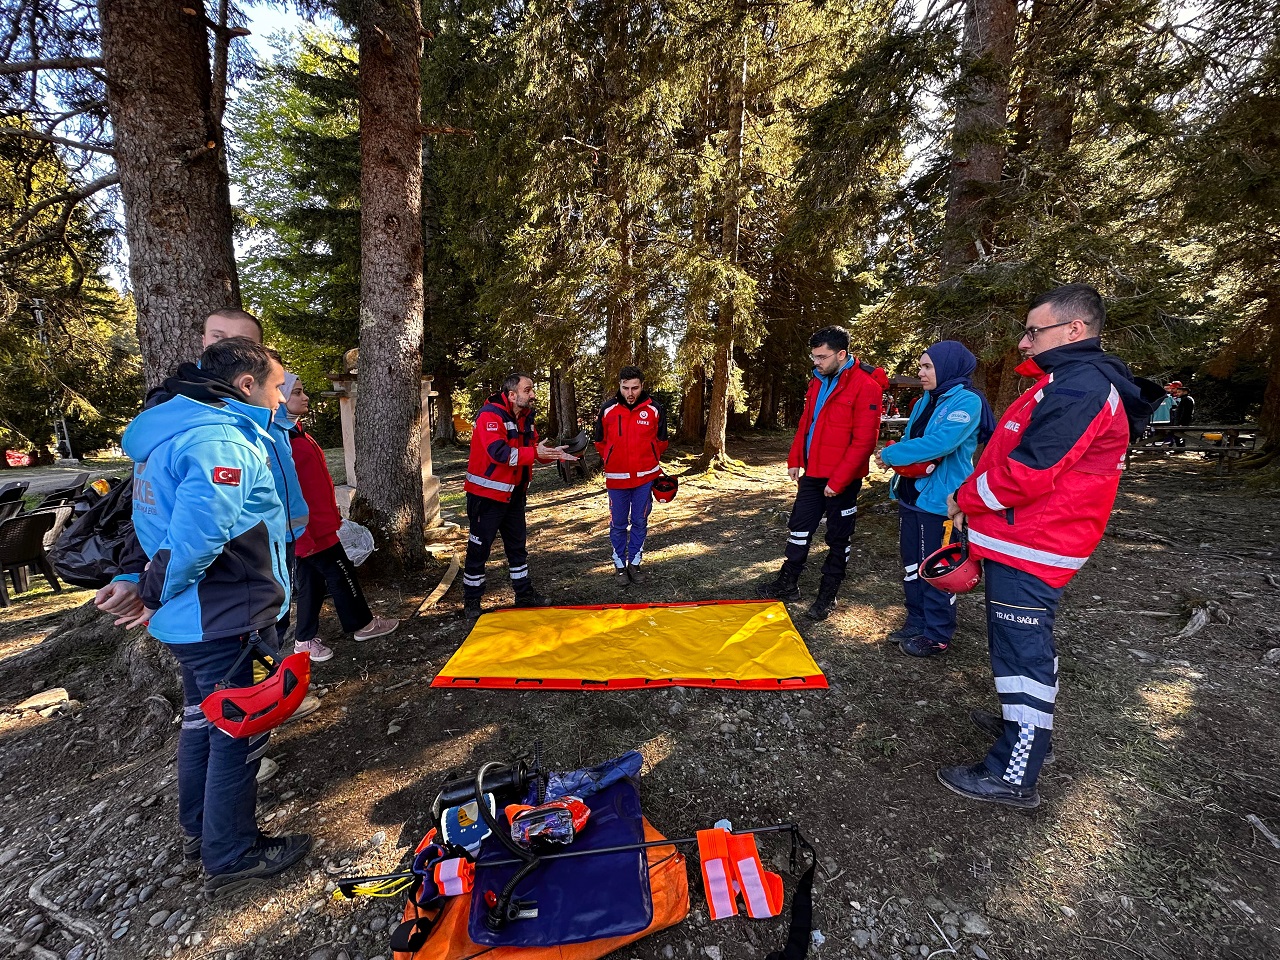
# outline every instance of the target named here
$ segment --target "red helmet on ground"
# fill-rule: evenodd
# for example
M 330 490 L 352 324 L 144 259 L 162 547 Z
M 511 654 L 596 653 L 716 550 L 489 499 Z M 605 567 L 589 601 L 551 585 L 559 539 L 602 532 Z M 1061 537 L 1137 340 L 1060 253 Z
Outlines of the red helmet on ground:
M 672 501 L 676 496 L 678 489 L 678 482 L 675 478 L 662 473 L 653 482 L 651 493 L 654 500 L 665 503 Z
M 931 554 L 920 564 L 919 575 L 928 583 L 938 589 L 957 594 L 967 592 L 977 586 L 981 579 L 981 565 L 979 560 L 970 553 L 967 532 L 962 530 L 960 541 L 945 545 Z
M 284 723 L 297 709 L 307 694 L 310 676 L 310 655 L 305 652 L 291 654 L 273 668 L 265 680 L 247 687 L 228 687 L 216 690 L 202 701 L 201 708 L 207 719 L 219 729 L 235 738 L 246 738 L 268 731 Z

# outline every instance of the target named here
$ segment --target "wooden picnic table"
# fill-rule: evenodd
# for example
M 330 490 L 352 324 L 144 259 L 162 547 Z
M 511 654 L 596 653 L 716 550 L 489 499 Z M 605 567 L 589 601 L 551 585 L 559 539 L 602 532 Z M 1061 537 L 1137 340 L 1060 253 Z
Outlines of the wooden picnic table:
M 1220 473 L 1232 469 L 1237 458 L 1253 451 L 1256 443 L 1257 425 L 1248 423 L 1222 424 L 1209 424 L 1184 425 L 1152 424 L 1150 435 L 1129 446 L 1129 454 L 1158 455 L 1185 452 L 1201 453 L 1216 460 L 1216 471 Z M 1221 434 L 1220 440 L 1205 440 L 1203 434 Z M 1180 438 L 1187 442 L 1180 446 L 1173 443 L 1174 438 Z

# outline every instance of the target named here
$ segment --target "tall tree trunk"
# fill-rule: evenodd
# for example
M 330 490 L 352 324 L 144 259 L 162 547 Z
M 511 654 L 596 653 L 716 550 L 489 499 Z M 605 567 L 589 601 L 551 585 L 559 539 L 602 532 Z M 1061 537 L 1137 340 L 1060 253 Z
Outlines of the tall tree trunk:
M 204 8 L 200 0 L 182 4 L 140 0 L 99 0 L 103 59 L 129 249 L 129 273 L 138 319 L 138 336 L 147 388 L 157 386 L 178 364 L 199 357 L 203 323 L 209 313 L 223 307 L 241 305 L 232 238 L 232 217 L 225 163 L 223 133 L 215 103 L 222 93 L 214 90 Z
M 995 222 L 994 197 L 1002 177 L 1006 153 L 1007 117 L 1010 96 L 1009 81 L 1017 22 L 1017 0 L 967 0 L 961 68 L 953 125 L 951 170 L 942 253 L 943 268 L 952 275 L 975 261 L 990 247 Z
M 436 374 L 433 385 L 437 392 L 436 405 L 437 414 L 433 440 L 452 442 L 457 434 L 453 422 L 454 409 L 453 402 L 453 395 L 455 383 L 455 376 L 451 368 L 447 366 L 439 368 L 440 372 Z
M 764 369 L 760 385 L 761 389 L 760 407 L 755 425 L 757 430 L 772 430 L 776 424 L 774 397 L 775 376 L 770 369 Z
M 421 107 L 420 58 L 423 50 L 420 5 L 396 0 L 361 0 L 359 13 L 361 201 L 361 280 L 360 385 L 356 407 L 356 443 L 358 484 L 352 517 L 374 528 L 390 558 L 402 569 L 419 568 L 425 559 L 423 535 L 424 515 L 421 464 L 421 396 L 423 316 L 423 260 Z
M 1280 287 L 1271 287 L 1266 292 L 1266 306 L 1263 316 L 1269 322 L 1270 330 L 1268 345 L 1269 371 L 1259 418 L 1259 431 L 1264 441 L 1264 452 L 1271 454 L 1280 449 Z
M 557 411 L 561 426 L 560 435 L 563 439 L 568 439 L 576 435 L 580 427 L 579 421 L 580 415 L 574 380 L 571 371 L 566 371 L 561 377 L 556 399 Z
M 698 364 L 690 368 L 684 385 L 678 439 L 687 443 L 696 443 L 701 441 L 703 435 L 706 373 L 704 365 Z
M 741 195 L 747 64 L 745 25 L 741 23 L 741 11 L 739 6 L 736 19 L 742 35 L 740 64 L 735 63 L 730 79 L 722 231 L 721 258 L 725 261 L 728 275 L 725 292 L 719 299 L 713 357 L 712 392 L 700 461 L 704 466 L 726 457 L 726 432 L 730 400 L 729 396 L 736 325 L 735 282 L 732 275 L 739 262 Z

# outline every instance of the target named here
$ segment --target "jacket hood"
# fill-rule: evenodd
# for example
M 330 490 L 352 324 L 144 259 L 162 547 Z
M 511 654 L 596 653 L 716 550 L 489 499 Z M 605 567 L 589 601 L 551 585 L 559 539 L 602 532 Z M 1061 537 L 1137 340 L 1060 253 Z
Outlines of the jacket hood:
M 1116 389 L 1124 405 L 1130 429 L 1131 438 L 1141 435 L 1156 407 L 1165 395 L 1160 385 L 1146 378 L 1135 378 L 1126 364 L 1118 358 L 1102 351 L 1100 338 L 1092 338 L 1051 349 L 1028 359 L 1018 366 L 1017 372 L 1024 376 L 1034 376 L 1052 371 L 1074 363 L 1087 363 L 1096 368 Z
M 206 401 L 197 399 L 183 390 L 171 393 L 167 400 L 142 411 L 127 427 L 122 438 L 122 450 L 137 463 L 146 461 L 157 447 L 178 435 L 198 426 L 217 425 L 233 427 L 252 435 L 256 431 L 266 433 L 273 411 L 244 403 L 229 396 L 217 398 L 215 389 L 192 383 L 192 392 L 211 397 Z M 221 384 L 228 394 L 232 389 L 224 383 L 205 377 L 212 385 Z M 180 378 L 166 380 L 165 389 Z

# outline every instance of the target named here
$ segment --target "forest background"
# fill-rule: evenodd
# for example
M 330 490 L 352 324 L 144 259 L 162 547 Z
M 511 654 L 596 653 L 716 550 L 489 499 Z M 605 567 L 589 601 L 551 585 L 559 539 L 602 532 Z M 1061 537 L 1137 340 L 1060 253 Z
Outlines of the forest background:
M 422 524 L 415 460 L 418 374 L 430 373 L 440 394 L 437 439 L 452 439 L 451 410 L 467 416 L 511 368 L 543 378 L 545 435 L 566 436 L 587 421 L 623 363 L 640 363 L 685 442 L 702 445 L 704 465 L 723 460 L 727 432 L 795 423 L 809 370 L 804 344 L 813 329 L 835 322 L 851 328 L 855 351 L 894 373 L 912 373 L 920 351 L 936 338 L 960 338 L 980 356 L 985 387 L 997 407 L 1017 393 L 1015 337 L 1031 295 L 1065 281 L 1093 282 L 1109 300 L 1108 346 L 1148 376 L 1192 381 L 1205 419 L 1259 418 L 1266 466 L 1280 447 L 1280 1 L 1229 0 L 1206 7 L 1153 0 L 794 1 L 428 0 L 418 9 L 370 0 L 301 9 L 321 19 L 259 60 L 244 42 L 246 17 L 230 0 L 171 8 L 151 0 L 0 0 L 0 447 L 41 448 L 50 438 L 51 411 L 66 411 L 75 448 L 108 444 L 173 364 L 198 353 L 199 322 L 213 308 L 239 302 L 263 316 L 270 341 L 315 394 L 352 345 L 383 387 L 360 405 L 356 455 L 365 463 L 357 513 L 389 535 Z M 334 440 L 332 410 L 319 421 L 322 438 Z

